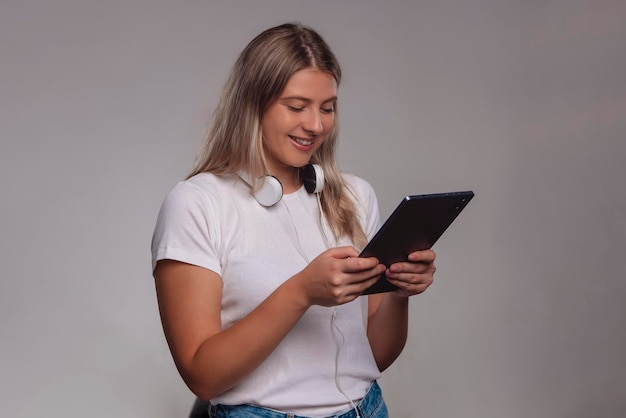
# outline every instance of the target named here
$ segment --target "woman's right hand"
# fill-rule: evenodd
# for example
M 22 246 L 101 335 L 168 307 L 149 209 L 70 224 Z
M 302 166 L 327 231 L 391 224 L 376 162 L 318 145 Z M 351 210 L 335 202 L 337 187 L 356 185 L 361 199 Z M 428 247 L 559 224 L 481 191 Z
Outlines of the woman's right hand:
M 374 257 L 360 258 L 358 250 L 349 246 L 332 248 L 327 250 L 310 262 L 308 266 L 294 277 L 303 291 L 309 305 L 333 306 L 347 303 L 355 299 L 378 280 L 381 274 L 387 268 Z

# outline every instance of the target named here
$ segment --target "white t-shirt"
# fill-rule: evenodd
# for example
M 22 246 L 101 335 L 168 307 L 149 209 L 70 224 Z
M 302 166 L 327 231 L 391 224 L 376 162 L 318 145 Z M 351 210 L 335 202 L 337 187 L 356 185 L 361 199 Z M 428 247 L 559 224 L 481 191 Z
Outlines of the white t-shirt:
M 152 242 L 152 257 L 153 269 L 159 259 L 171 259 L 207 268 L 218 274 L 223 282 L 222 305 L 222 329 L 227 328 L 248 314 L 281 284 L 300 271 L 314 258 L 331 246 L 350 245 L 347 241 L 335 242 L 328 227 L 320 225 L 318 198 L 302 189 L 294 193 L 284 195 L 282 201 L 271 207 L 262 207 L 251 194 L 249 186 L 236 176 L 219 177 L 209 173 L 201 173 L 176 185 L 167 196 L 159 214 Z M 237 405 L 246 403 L 308 416 L 332 415 L 349 409 L 349 404 L 335 383 L 336 367 L 341 388 L 353 402 L 362 398 L 371 382 L 380 376 L 366 335 L 367 317 L 367 297 L 359 297 L 354 301 L 337 307 L 335 324 L 331 326 L 332 307 L 312 306 L 265 361 L 236 386 L 211 401 L 215 404 Z M 344 178 L 355 195 L 360 221 L 370 239 L 379 226 L 380 219 L 374 191 L 368 183 L 354 175 L 344 174 Z M 336 358 L 338 348 L 340 352 L 338 362 Z

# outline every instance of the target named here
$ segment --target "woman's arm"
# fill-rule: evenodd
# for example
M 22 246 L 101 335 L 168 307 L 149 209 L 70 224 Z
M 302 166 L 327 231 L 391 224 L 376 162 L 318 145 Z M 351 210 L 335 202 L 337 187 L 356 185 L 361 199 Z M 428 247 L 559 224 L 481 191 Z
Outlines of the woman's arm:
M 195 394 L 203 399 L 210 399 L 228 390 L 259 366 L 271 353 L 312 304 L 330 306 L 345 303 L 354 299 L 375 282 L 384 268 L 374 259 L 357 258 L 358 253 L 351 246 L 327 250 L 314 260 L 302 271 L 285 282 L 247 316 L 225 330 L 221 330 L 221 278 L 216 273 L 200 267 L 171 260 L 159 260 L 154 273 L 158 302 L 165 335 L 177 367 L 184 381 Z
M 429 250 L 410 253 L 408 262 L 396 263 L 389 267 L 386 273 L 387 279 L 400 289 L 393 292 L 368 295 L 368 321 L 367 334 L 378 368 L 382 371 L 389 367 L 401 353 L 406 342 L 408 330 L 408 313 L 409 297 L 423 292 L 433 281 L 433 276 L 436 269 L 435 264 L 435 253 Z
M 221 278 L 215 273 L 200 267 L 169 260 L 159 261 L 155 272 L 156 288 L 164 332 L 177 367 L 184 381 L 197 396 L 203 399 L 210 399 L 226 391 L 254 369 L 268 356 L 308 308 L 305 301 L 289 288 L 292 282 L 287 282 L 279 288 L 243 320 L 224 331 L 221 330 Z

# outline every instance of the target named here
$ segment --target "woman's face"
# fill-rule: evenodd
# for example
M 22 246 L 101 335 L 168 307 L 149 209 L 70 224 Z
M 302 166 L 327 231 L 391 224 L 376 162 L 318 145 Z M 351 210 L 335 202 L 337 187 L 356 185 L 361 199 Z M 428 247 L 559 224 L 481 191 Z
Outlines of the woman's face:
M 262 119 L 263 142 L 270 173 L 282 180 L 281 176 L 293 176 L 294 170 L 307 164 L 316 150 L 320 147 L 326 136 L 334 128 L 337 85 L 335 80 L 330 74 L 311 68 L 298 71 L 292 75 L 278 99 L 269 106 Z

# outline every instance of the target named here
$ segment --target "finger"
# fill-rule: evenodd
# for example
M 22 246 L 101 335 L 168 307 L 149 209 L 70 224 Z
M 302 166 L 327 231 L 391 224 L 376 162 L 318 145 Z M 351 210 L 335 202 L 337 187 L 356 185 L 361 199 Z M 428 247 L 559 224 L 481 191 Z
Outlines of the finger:
M 378 259 L 374 257 L 360 258 L 362 257 L 350 257 L 344 261 L 344 272 L 349 273 L 365 272 L 368 270 L 375 270 L 376 272 L 371 274 L 379 274 L 385 271 L 385 266 L 379 263 Z
M 388 270 L 388 275 L 393 276 L 399 273 L 421 274 L 430 273 L 434 273 L 436 270 L 435 264 L 431 262 L 432 263 L 420 262 L 401 262 L 399 263 L 395 263 L 390 266 Z
M 348 246 L 344 246 L 342 247 L 337 247 L 329 249 L 326 253 L 335 258 L 344 259 L 348 258 L 357 257 L 360 253 L 354 247 Z
M 346 296 L 352 299 L 354 299 L 359 296 L 363 294 L 363 292 L 372 286 L 380 279 L 380 274 L 372 277 L 368 277 L 367 279 L 356 282 L 347 286 L 346 287 Z
M 341 286 L 336 286 L 331 290 L 333 298 L 336 304 L 343 304 L 352 301 L 362 294 L 365 290 L 373 285 L 380 277 L 380 275 L 360 277 L 362 275 L 351 275 L 349 278 L 350 281 L 344 281 Z
M 434 262 L 436 258 L 436 254 L 433 250 L 427 249 L 429 250 L 416 251 L 409 254 L 408 259 L 409 261 L 414 262 L 430 263 Z
M 408 279 L 404 278 L 400 279 L 392 278 L 388 277 L 389 282 L 405 292 L 410 295 L 417 294 L 424 292 L 433 282 L 432 276 L 419 276 Z
M 429 272 L 425 273 L 399 273 L 392 275 L 386 275 L 389 280 L 393 280 L 412 284 L 416 284 L 426 282 L 432 282 L 434 275 Z
M 384 266 L 380 265 L 372 269 L 360 272 L 354 273 L 346 273 L 341 280 L 341 285 L 336 288 L 346 288 L 350 289 L 350 292 L 359 292 L 362 290 L 359 288 L 366 288 L 374 284 L 381 276 L 384 271 Z

